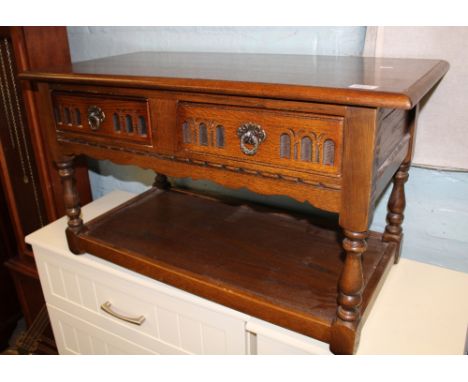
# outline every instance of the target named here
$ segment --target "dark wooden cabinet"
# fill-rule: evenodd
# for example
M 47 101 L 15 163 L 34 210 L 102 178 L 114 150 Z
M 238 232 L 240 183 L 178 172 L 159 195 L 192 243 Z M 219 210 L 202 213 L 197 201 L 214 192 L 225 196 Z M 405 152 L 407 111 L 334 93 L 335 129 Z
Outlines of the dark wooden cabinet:
M 0 153 L 1 185 L 5 203 L 4 220 L 9 237 L 14 234 L 13 256 L 9 256 L 7 264 L 16 286 L 17 293 L 27 325 L 31 325 L 44 303 L 32 250 L 24 241 L 24 236 L 65 214 L 63 202 L 61 184 L 44 142 L 43 129 L 39 123 L 36 106 L 37 102 L 30 82 L 18 81 L 18 72 L 48 65 L 61 65 L 70 63 L 70 58 L 66 27 L 0 27 Z M 82 200 L 86 202 L 91 200 L 86 166 L 81 165 L 78 171 L 81 180 L 80 193 Z M 50 330 L 48 336 L 53 338 Z M 14 291 L 8 293 L 13 295 Z
M 0 351 L 7 347 L 11 335 L 21 315 L 20 308 L 12 278 L 4 264 L 6 261 L 15 256 L 16 248 L 16 243 L 14 234 L 12 230 L 12 226 L 7 207 L 5 196 L 2 187 L 0 187 L 0 298 L 1 302 L 0 307 Z

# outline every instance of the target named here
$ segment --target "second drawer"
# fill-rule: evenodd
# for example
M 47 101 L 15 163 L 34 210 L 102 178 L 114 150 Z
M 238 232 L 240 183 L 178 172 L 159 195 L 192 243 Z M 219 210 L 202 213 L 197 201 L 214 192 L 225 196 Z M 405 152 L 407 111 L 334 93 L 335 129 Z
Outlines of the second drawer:
M 309 113 L 257 109 L 253 108 L 180 102 L 177 107 L 178 153 L 195 160 L 209 160 L 224 165 L 231 165 L 247 171 L 264 170 L 270 169 L 272 175 L 291 175 L 291 170 L 305 174 L 312 172 L 338 176 L 341 170 L 341 162 L 343 118 L 338 116 L 328 116 Z

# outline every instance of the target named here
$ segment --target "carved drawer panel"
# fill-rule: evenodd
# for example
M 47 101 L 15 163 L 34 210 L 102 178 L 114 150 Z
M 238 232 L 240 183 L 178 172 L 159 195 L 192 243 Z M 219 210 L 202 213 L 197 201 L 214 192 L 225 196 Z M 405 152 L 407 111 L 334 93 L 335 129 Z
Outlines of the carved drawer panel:
M 151 126 L 147 99 L 141 99 L 83 94 L 72 94 L 56 91 L 53 95 L 53 110 L 57 133 L 72 133 L 81 135 L 86 134 L 86 139 L 112 138 L 117 141 L 151 145 Z
M 318 172 L 338 175 L 341 170 L 341 162 L 343 118 L 305 113 L 257 109 L 251 108 L 211 105 L 182 102 L 178 107 L 177 125 L 178 133 L 178 152 L 192 159 L 211 157 L 210 162 L 217 162 L 221 165 L 231 164 L 231 162 L 245 162 L 239 167 L 273 167 L 272 173 L 284 174 L 291 170 L 306 172 Z

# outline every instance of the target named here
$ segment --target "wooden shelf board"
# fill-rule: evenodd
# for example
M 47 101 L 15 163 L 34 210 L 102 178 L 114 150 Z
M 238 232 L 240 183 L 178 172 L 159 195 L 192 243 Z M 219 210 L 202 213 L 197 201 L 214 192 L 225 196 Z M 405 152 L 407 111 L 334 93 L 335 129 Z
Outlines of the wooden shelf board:
M 314 220 L 313 225 L 308 217 L 288 214 L 276 209 L 225 201 L 180 191 L 160 191 L 153 189 L 87 223 L 87 231 L 78 236 L 79 244 L 85 251 L 145 275 L 243 312 L 327 342 L 330 335 L 330 328 L 335 318 L 338 279 L 343 266 L 344 254 L 342 250 L 340 231 L 334 222 Z M 363 269 L 365 284 L 363 307 L 368 309 L 393 261 L 394 246 L 382 242 L 380 234 L 372 232 L 368 240 L 368 249 L 363 258 Z

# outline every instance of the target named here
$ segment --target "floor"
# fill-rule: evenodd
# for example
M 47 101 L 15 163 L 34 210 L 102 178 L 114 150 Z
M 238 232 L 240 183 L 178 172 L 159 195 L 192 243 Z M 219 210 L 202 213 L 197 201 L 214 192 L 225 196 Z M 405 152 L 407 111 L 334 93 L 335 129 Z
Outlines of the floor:
M 17 341 L 20 337 L 22 334 L 26 332 L 26 324 L 24 319 L 23 318 L 19 320 L 17 325 L 10 339 L 9 343 L 9 347 L 1 353 L 0 354 L 1 355 L 18 355 L 18 352 L 16 346 Z

